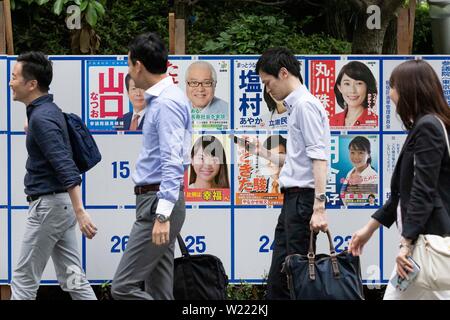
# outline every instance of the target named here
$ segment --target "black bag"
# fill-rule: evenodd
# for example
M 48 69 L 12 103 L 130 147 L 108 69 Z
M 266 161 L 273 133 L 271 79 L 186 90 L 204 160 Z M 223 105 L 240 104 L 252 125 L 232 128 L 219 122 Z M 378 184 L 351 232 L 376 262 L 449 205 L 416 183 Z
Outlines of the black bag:
M 291 299 L 296 300 L 364 300 L 363 287 L 361 277 L 360 263 L 359 258 L 352 255 L 346 250 L 338 254 L 335 253 L 331 235 L 329 231 L 327 231 L 330 249 L 330 255 L 323 254 L 315 255 L 313 248 L 313 232 L 311 232 L 310 243 L 308 255 L 293 254 L 286 257 L 282 271 L 287 274 L 288 283 Z
M 72 148 L 73 158 L 76 165 L 81 173 L 85 173 L 93 167 L 99 162 L 100 162 L 102 157 L 93 137 L 84 123 L 78 116 L 72 113 L 63 113 L 66 121 L 70 142 Z
M 221 261 L 218 257 L 208 254 L 190 255 L 180 234 L 177 237 L 182 256 L 174 260 L 174 298 L 177 300 L 226 300 L 226 290 L 228 283 L 228 279 Z

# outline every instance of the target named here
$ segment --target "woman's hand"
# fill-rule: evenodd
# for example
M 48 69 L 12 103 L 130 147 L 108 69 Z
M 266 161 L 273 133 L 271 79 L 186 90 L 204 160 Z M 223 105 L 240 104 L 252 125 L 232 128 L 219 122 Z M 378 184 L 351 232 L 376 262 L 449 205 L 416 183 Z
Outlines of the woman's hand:
M 413 267 L 412 263 L 408 258 L 412 253 L 412 249 L 411 245 L 404 242 L 401 242 L 401 246 L 398 254 L 396 258 L 397 268 L 397 272 L 399 276 L 399 277 L 408 279 L 408 273 L 413 271 Z
M 365 226 L 353 234 L 349 244 L 349 251 L 352 255 L 357 256 L 361 255 L 363 250 L 364 245 L 365 245 L 372 235 L 375 230 L 379 228 L 380 224 L 378 221 L 372 218 Z

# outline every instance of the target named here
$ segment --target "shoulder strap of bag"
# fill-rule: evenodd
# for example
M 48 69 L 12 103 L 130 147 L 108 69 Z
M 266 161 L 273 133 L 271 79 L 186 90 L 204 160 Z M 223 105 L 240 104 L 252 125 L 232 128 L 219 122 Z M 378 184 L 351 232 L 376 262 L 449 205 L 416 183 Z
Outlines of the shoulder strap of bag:
M 178 244 L 181 252 L 184 257 L 189 257 L 190 255 L 185 244 L 183 239 L 181 235 L 179 234 L 178 233 L 177 238 Z
M 449 153 L 449 157 L 450 155 L 450 145 L 448 137 L 448 135 L 445 124 L 443 122 L 439 117 L 435 116 L 437 119 L 441 124 L 444 131 L 444 134 L 447 146 L 447 149 Z

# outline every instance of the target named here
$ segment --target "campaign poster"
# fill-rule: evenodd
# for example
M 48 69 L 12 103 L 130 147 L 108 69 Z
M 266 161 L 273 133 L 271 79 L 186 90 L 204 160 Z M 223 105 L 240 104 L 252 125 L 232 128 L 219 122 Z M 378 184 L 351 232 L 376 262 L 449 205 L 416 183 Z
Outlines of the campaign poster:
M 269 206 L 282 205 L 283 201 L 283 196 L 279 179 L 283 164 L 280 154 L 286 154 L 287 136 L 278 134 L 262 134 L 258 135 L 254 134 L 238 135 L 233 136 L 233 140 L 235 147 L 235 205 L 265 205 Z M 270 156 L 260 150 L 262 149 L 270 151 Z
M 333 135 L 331 138 L 331 170 L 327 187 L 327 195 L 329 199 L 327 208 L 379 206 L 379 139 L 377 135 L 366 135 L 353 134 L 349 135 Z
M 391 192 L 390 188 L 392 175 L 393 175 L 394 169 L 398 159 L 407 136 L 406 133 L 402 135 L 384 135 L 383 138 L 383 194 L 385 203 L 389 199 Z
M 189 101 L 191 107 L 192 125 L 194 130 L 203 130 L 207 131 L 216 130 L 226 130 L 230 129 L 230 92 L 231 88 L 230 79 L 230 60 L 208 58 L 204 60 L 170 60 L 168 74 L 172 76 L 175 82 L 185 93 Z
M 235 67 L 234 74 L 235 105 L 234 107 L 235 115 L 235 129 L 263 129 L 265 124 L 262 118 L 263 91 L 262 90 L 263 87 L 259 76 L 255 71 L 257 60 L 234 60 Z
M 399 116 L 396 111 L 396 106 L 390 98 L 389 94 L 390 90 L 390 77 L 394 69 L 400 64 L 406 61 L 408 61 L 403 58 L 399 58 L 398 60 L 383 60 L 383 103 L 382 101 L 383 109 L 383 131 L 404 131 L 405 129 Z
M 362 61 L 352 60 L 323 60 L 310 60 L 310 83 L 309 81 L 310 92 L 321 101 L 325 108 L 329 117 L 330 129 L 335 130 L 353 131 L 368 130 L 373 131 L 378 130 L 379 122 L 378 110 L 379 106 L 379 61 L 375 60 L 366 60 Z
M 202 135 L 198 134 L 193 134 L 193 140 L 190 154 L 191 158 L 191 163 L 188 170 L 185 171 L 185 196 L 186 202 L 202 204 L 213 204 L 217 203 L 222 204 L 230 202 L 230 186 L 231 182 L 230 169 L 231 158 L 229 140 L 228 136 L 224 134 L 211 135 L 207 134 Z
M 253 59 L 236 59 L 234 63 L 234 109 L 235 115 L 234 119 L 235 125 L 235 129 L 240 130 L 262 129 L 269 130 L 286 130 L 288 121 L 288 112 L 282 101 L 277 101 L 269 92 L 265 91 L 264 85 L 262 84 L 259 75 L 255 72 L 257 58 Z M 305 72 L 304 68 L 305 62 L 303 58 L 298 57 L 300 68 L 300 73 L 303 82 L 305 76 Z
M 103 131 L 123 129 L 124 124 L 121 120 L 125 114 L 132 111 L 130 105 L 126 90 L 125 79 L 128 72 L 128 65 L 126 60 L 86 60 L 87 75 L 86 106 L 87 110 L 86 115 L 87 126 L 91 130 Z
M 450 106 L 450 58 L 446 60 L 437 60 L 431 59 L 427 60 L 425 56 L 425 59 L 433 68 L 441 81 L 442 86 L 444 94 L 445 97 L 448 105 Z

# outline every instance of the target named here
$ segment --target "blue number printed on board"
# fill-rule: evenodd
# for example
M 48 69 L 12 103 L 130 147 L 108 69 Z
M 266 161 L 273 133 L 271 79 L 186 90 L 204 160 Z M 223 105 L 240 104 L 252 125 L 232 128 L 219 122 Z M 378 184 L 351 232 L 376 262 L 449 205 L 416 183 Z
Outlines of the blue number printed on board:
M 121 161 L 119 162 L 114 162 L 112 163 L 113 169 L 113 179 L 117 179 L 119 177 L 125 179 L 129 177 L 130 175 L 129 161 Z
M 271 250 L 273 250 L 273 245 L 274 245 L 273 241 L 269 248 L 267 248 L 270 242 L 270 238 L 266 235 L 262 235 L 259 239 L 260 243 L 261 241 L 262 243 L 259 249 L 259 252 L 263 253 L 267 253 Z
M 195 252 L 199 253 L 203 253 L 206 251 L 206 247 L 205 236 L 195 236 L 195 237 L 190 235 L 185 238 L 186 246 L 188 250 L 189 253 L 195 253 Z
M 125 236 L 121 237 L 116 235 L 111 238 L 111 242 L 113 242 L 113 245 L 111 249 L 111 253 L 120 253 L 125 251 L 129 238 L 129 236 Z
M 348 243 L 348 242 L 351 238 L 351 236 L 346 236 L 345 238 L 342 236 L 335 236 L 333 240 L 335 244 L 335 249 L 336 253 L 339 253 L 343 251 L 348 250 L 348 246 L 346 246 L 343 248 L 341 247 L 345 244 L 343 243 Z

